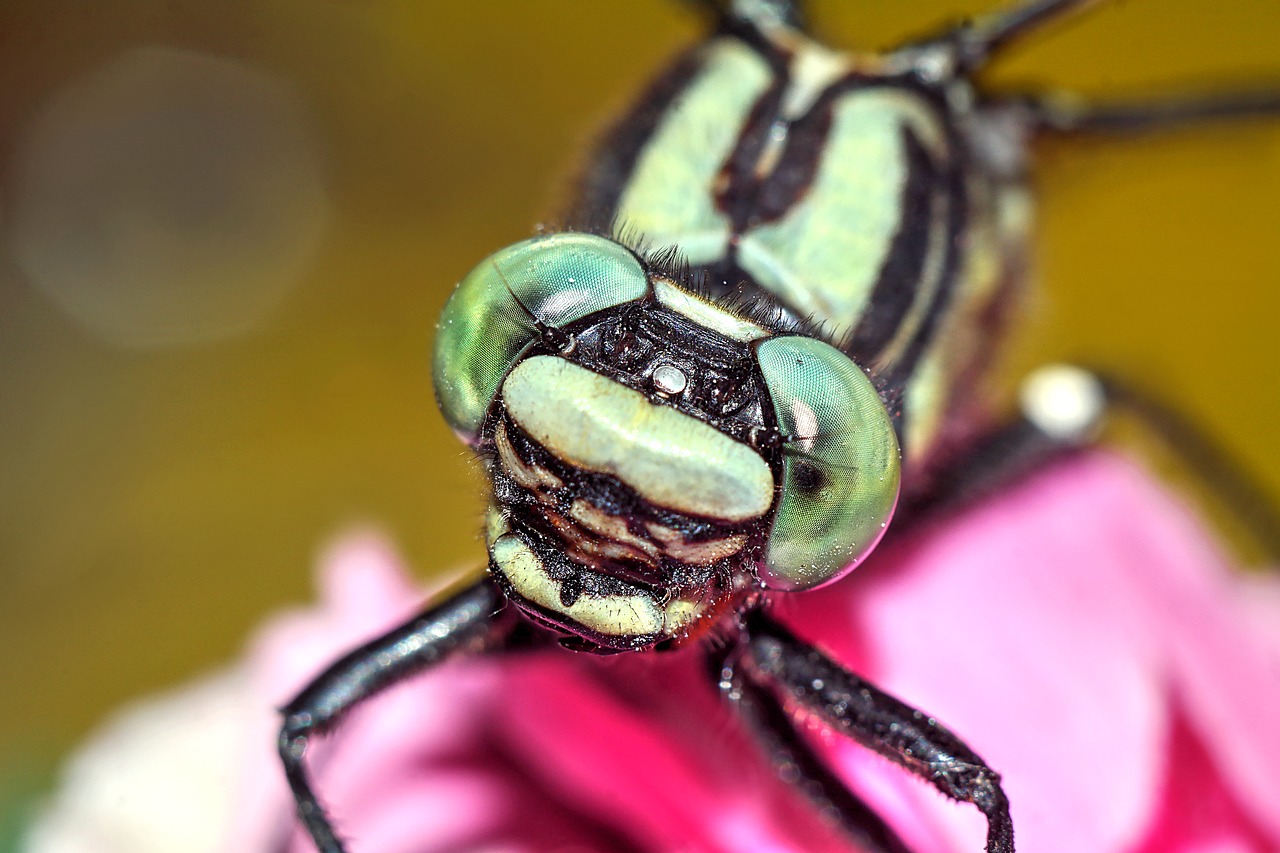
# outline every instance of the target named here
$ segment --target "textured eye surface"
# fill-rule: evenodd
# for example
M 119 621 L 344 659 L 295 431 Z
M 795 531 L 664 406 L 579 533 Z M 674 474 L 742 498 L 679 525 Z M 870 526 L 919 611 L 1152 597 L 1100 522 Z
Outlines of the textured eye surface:
M 433 377 L 438 404 L 451 427 L 468 443 L 474 443 L 477 432 L 504 376 L 523 352 L 540 335 L 536 323 L 555 329 L 601 310 L 641 298 L 649 291 L 644 268 L 628 250 L 608 239 L 589 234 L 565 233 L 535 238 L 504 248 L 484 260 L 465 276 L 444 307 L 438 326 L 433 361 Z
M 840 577 L 875 546 L 894 510 L 900 482 L 900 453 L 892 422 L 874 386 L 856 364 L 832 346 L 811 338 L 786 336 L 767 339 L 757 349 L 757 357 L 780 427 L 785 437 L 783 490 L 759 577 L 770 588 L 792 590 L 812 588 Z

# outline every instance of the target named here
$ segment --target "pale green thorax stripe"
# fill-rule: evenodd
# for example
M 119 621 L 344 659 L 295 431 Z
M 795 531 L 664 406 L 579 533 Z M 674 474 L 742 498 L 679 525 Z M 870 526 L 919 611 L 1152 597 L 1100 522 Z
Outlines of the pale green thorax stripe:
M 579 468 L 615 476 L 649 502 L 676 511 L 730 522 L 745 521 L 765 514 L 773 502 L 774 484 L 769 466 L 756 451 L 671 406 L 651 403 L 644 395 L 591 371 L 555 356 L 537 356 L 521 362 L 504 381 L 502 392 L 507 413 L 521 429 L 558 458 Z
M 739 264 L 761 284 L 799 311 L 829 324 L 837 338 L 862 313 L 903 218 L 903 192 L 909 169 L 902 143 L 902 129 L 909 125 L 928 148 L 937 150 L 946 144 L 929 106 L 915 96 L 898 91 L 861 90 L 842 96 L 833 106 L 833 122 L 813 184 L 805 196 L 779 220 L 749 230 L 739 241 Z
M 625 228 L 635 231 L 657 246 L 679 245 L 684 256 L 693 264 L 712 262 L 723 255 L 729 235 L 729 220 L 716 208 L 713 187 L 719 170 L 734 147 L 754 103 L 769 86 L 773 73 L 757 53 L 736 39 L 719 39 L 707 45 L 703 52 L 705 64 L 660 122 L 640 155 L 620 200 L 615 218 Z

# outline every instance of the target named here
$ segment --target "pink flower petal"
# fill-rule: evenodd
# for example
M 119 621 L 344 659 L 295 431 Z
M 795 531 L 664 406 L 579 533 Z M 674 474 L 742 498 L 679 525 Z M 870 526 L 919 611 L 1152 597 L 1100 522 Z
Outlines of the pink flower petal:
M 407 618 L 421 603 L 421 594 L 413 588 L 391 544 L 373 532 L 363 531 L 343 537 L 327 550 L 320 562 L 318 580 L 323 606 L 312 610 L 300 610 L 277 617 L 251 644 L 249 679 L 260 702 L 252 729 L 246 733 L 255 747 L 246 753 L 235 823 L 228 828 L 227 850 L 270 850 L 281 832 L 281 814 L 291 815 L 292 802 L 274 750 L 279 724 L 277 710 L 341 652 Z
M 1177 713 L 1166 759 L 1166 776 L 1161 786 L 1161 801 L 1150 825 L 1148 836 L 1133 853 L 1207 853 L 1219 851 L 1239 851 L 1243 853 L 1264 853 L 1275 850 L 1274 836 L 1269 840 L 1231 794 L 1205 745 L 1193 732 L 1182 714 Z
M 1193 694 L 1192 714 L 1220 742 L 1235 794 L 1255 807 L 1280 801 L 1275 776 L 1262 781 L 1253 767 L 1280 757 L 1275 727 L 1264 733 L 1261 718 L 1280 719 L 1280 685 L 1273 653 L 1228 624 L 1235 600 L 1228 587 L 1235 582 L 1196 525 L 1158 489 L 1125 462 L 1097 454 L 1056 468 L 907 544 L 877 555 L 861 576 L 797 602 L 787 615 L 798 631 L 818 639 L 876 683 L 941 719 L 1003 774 L 1022 850 L 1124 850 L 1141 838 L 1152 819 L 1170 736 L 1169 702 L 1174 692 Z M 916 784 L 908 813 L 897 810 L 901 832 L 925 845 L 921 816 L 962 842 L 953 849 L 979 849 L 982 824 Z M 1210 716 L 1214 710 L 1239 720 L 1234 728 Z M 835 751 L 845 762 L 854 748 L 842 745 Z
M 840 842 L 776 784 L 735 725 L 704 674 L 704 665 L 696 649 L 662 656 L 624 656 L 604 661 L 560 654 L 511 669 L 508 685 L 522 701 L 510 707 L 502 725 L 511 745 L 559 796 L 581 803 L 585 809 L 623 827 L 647 849 L 739 850 L 784 851 L 820 849 Z

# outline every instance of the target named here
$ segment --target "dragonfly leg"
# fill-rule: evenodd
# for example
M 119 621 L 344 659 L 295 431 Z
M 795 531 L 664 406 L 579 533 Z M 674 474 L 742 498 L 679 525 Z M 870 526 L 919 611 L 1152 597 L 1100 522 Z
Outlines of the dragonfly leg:
M 947 40 L 955 45 L 958 67 L 967 72 L 982 66 L 1000 50 L 1044 26 L 1096 4 L 1096 0 L 1024 0 L 998 11 L 980 16 L 955 29 Z
M 984 431 L 965 446 L 932 479 L 928 489 L 901 503 L 895 516 L 895 528 L 901 532 L 923 519 L 970 506 L 1073 452 L 1092 444 L 1099 434 L 1109 407 L 1104 386 L 1095 374 L 1072 366 L 1054 365 L 1040 369 L 1023 381 L 1019 411 L 1011 418 Z
M 1116 375 L 1096 374 L 1113 409 L 1134 416 L 1164 444 L 1229 512 L 1232 516 L 1251 536 L 1273 562 L 1280 563 L 1280 509 L 1259 481 L 1202 426 L 1167 402 Z
M 954 78 L 970 74 L 983 66 L 1001 50 L 1043 27 L 1095 4 L 1098 0 L 1021 0 L 995 12 L 982 15 L 950 27 L 939 34 L 904 45 L 896 52 L 913 60 L 921 72 L 938 80 Z
M 1258 481 L 1199 425 L 1172 406 L 1119 377 L 1063 365 L 1051 365 L 1032 373 L 1022 384 L 1020 414 L 983 435 L 938 477 L 932 488 L 899 508 L 899 530 L 924 517 L 969 505 L 1071 453 L 1093 445 L 1110 415 L 1129 415 L 1171 451 L 1243 527 L 1270 558 L 1280 561 L 1280 511 Z
M 815 716 L 827 726 L 893 761 L 931 784 L 948 797 L 975 805 L 988 819 L 987 853 L 1012 853 L 1014 846 L 1009 805 L 998 776 L 975 752 L 934 719 L 887 694 L 857 676 L 758 611 L 748 618 L 740 656 L 732 679 L 749 686 L 743 693 L 752 705 L 750 711 L 772 719 L 771 709 L 782 708 L 788 728 L 778 735 L 784 755 L 794 752 L 801 741 L 791 720 L 801 713 Z M 887 843 L 903 843 L 892 834 Z M 903 848 L 891 846 L 877 849 L 898 850 Z
M 455 654 L 492 649 L 511 633 L 515 616 L 497 615 L 506 601 L 492 580 L 485 578 L 344 656 L 316 678 L 281 711 L 284 719 L 279 738 L 279 751 L 300 817 L 321 853 L 343 853 L 344 849 L 313 789 L 303 759 L 309 740 L 334 728 L 354 706 L 378 692 Z
M 995 101 L 995 109 L 1010 111 L 1014 119 L 1030 134 L 1114 135 L 1158 132 L 1188 128 L 1215 122 L 1280 118 L 1280 87 L 1250 90 L 1213 92 L 1197 95 L 1179 95 L 1143 100 L 1096 103 L 1070 93 L 1048 93 Z
M 776 22 L 798 30 L 805 31 L 807 19 L 805 0 L 753 0 L 746 2 L 739 0 L 686 0 L 690 3 L 708 10 L 721 25 L 746 24 L 753 27 L 771 22 Z
M 868 805 L 835 776 L 798 731 L 784 704 L 773 692 L 747 677 L 739 661 L 743 650 L 735 644 L 722 654 L 712 656 L 710 674 L 720 690 L 746 724 L 779 776 L 804 794 L 814 806 L 862 850 L 872 853 L 911 853 L 909 849 L 894 830 Z

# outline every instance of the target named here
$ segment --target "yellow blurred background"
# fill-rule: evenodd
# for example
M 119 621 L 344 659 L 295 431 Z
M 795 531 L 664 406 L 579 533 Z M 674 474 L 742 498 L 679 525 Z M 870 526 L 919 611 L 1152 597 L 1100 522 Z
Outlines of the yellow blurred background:
M 583 145 L 672 54 L 702 31 L 697 15 L 669 0 L 466 3 L 316 0 L 6 0 L 0 8 L 0 670 L 0 836 L 67 749 L 113 706 L 233 657 L 266 613 L 309 598 L 313 558 L 327 539 L 357 523 L 387 529 L 422 574 L 483 559 L 478 529 L 482 485 L 433 407 L 427 357 L 435 318 L 454 281 L 489 251 L 524 237 L 550 212 Z M 1038 288 L 1014 343 L 1009 376 L 1046 359 L 1077 358 L 1125 370 L 1196 416 L 1280 497 L 1280 396 L 1274 329 L 1280 308 L 1280 122 L 1203 129 L 1151 140 L 1055 143 L 1041 147 Z M 1280 4 L 1250 0 L 1215 7 L 1200 0 L 1136 0 L 1103 8 L 1015 49 L 986 75 L 991 85 L 1046 84 L 1109 97 L 1280 81 Z M 934 0 L 905 4 L 825 1 L 813 5 L 818 30 L 840 46 L 880 47 L 982 7 Z

